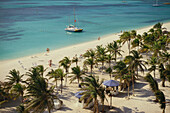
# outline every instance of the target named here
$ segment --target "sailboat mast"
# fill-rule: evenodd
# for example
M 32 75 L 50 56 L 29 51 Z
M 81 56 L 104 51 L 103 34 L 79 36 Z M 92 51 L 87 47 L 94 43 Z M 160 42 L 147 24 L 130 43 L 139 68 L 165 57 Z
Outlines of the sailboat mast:
M 74 10 L 74 27 L 75 25 L 75 21 L 76 23 L 75 16 L 75 7 Z
M 158 0 L 156 0 L 156 4 L 158 4 Z
M 69 27 L 70 25 L 70 17 L 69 15 L 68 19 Z

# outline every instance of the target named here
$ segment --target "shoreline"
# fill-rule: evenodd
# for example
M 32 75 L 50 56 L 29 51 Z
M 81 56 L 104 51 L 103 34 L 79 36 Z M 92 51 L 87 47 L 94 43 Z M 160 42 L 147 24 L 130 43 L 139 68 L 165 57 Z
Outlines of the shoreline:
M 14 59 L 6 60 L 0 60 L 1 65 L 0 68 L 0 73 L 1 79 L 3 82 L 6 76 L 9 72 L 10 70 L 14 69 L 14 68 L 18 70 L 22 73 L 24 73 L 34 66 L 34 64 L 39 65 L 44 65 L 45 68 L 49 66 L 48 63 L 49 60 L 52 60 L 52 63 L 58 66 L 58 62 L 63 58 L 66 56 L 68 56 L 71 60 L 77 53 L 78 57 L 79 55 L 85 53 L 85 51 L 91 48 L 93 49 L 98 45 L 103 45 L 103 46 L 111 42 L 113 42 L 113 40 L 118 40 L 120 36 L 118 36 L 122 33 L 113 33 L 102 36 L 101 37 L 99 41 L 96 36 L 96 40 L 85 42 L 73 45 L 58 49 L 54 50 L 51 50 L 49 53 L 45 52 L 39 53 L 32 55 L 18 58 Z M 147 32 L 153 25 L 151 26 L 143 27 L 138 29 L 134 29 L 137 31 L 137 34 L 142 34 L 143 32 Z M 127 44 L 125 44 L 123 50 L 126 52 L 122 54 L 125 55 L 127 54 Z M 168 22 L 163 24 L 163 28 L 164 27 L 168 28 L 166 27 L 170 26 L 170 22 Z M 22 66 L 21 64 L 22 62 Z
M 43 51 L 45 52 L 40 52 L 31 54 L 29 55 L 23 56 L 16 58 L 2 59 L 0 59 L 0 64 L 2 62 L 15 60 L 19 59 L 17 60 L 28 57 L 35 56 L 46 53 L 46 50 Z M 74 44 L 69 45 L 64 47 L 60 47 L 49 51 L 53 52 L 51 51 L 56 51 L 62 49 L 71 47 L 76 45 L 80 45 L 86 43 L 92 42 L 97 40 L 98 37 L 96 37 L 96 40 L 92 40 L 84 42 L 81 42 L 74 45 Z M 151 25 L 149 25 L 142 27 L 138 27 L 137 29 L 129 28 L 128 30 L 124 30 L 127 31 L 136 30 L 137 31 L 143 29 L 149 28 L 153 26 L 155 24 Z M 114 32 L 116 33 L 111 33 L 100 36 L 100 38 L 103 38 L 101 39 L 106 38 L 112 35 L 118 35 L 116 34 L 120 35 L 122 33 L 120 32 Z M 170 19 L 169 21 L 165 22 L 166 23 L 162 22 L 164 24 L 162 25 L 170 23 Z
M 28 57 L 40 55 L 46 53 L 45 51 L 47 50 L 44 50 L 44 52 L 36 53 L 30 54 L 32 55 L 27 55 L 22 57 L 22 56 L 17 58 L 3 59 L 1 60 L 0 58 L 0 63 L 3 62 L 8 61 L 17 60 Z M 66 48 L 72 47 L 73 46 L 77 46 L 75 45 L 79 46 L 79 45 L 91 42 L 96 41 L 98 37 L 96 37 L 96 40 L 92 40 L 84 42 L 78 43 L 74 45 L 74 44 L 69 45 L 64 47 L 58 48 L 51 50 L 50 49 L 51 52 Z M 102 36 L 99 37 L 103 39 L 104 38 L 110 37 L 112 35 L 119 35 L 122 33 L 120 32 L 115 32 L 117 33 L 112 33 L 106 34 Z M 125 31 L 136 30 L 136 31 L 140 30 L 152 27 L 154 25 L 147 25 L 149 26 L 140 27 L 136 29 L 131 29 Z M 163 23 L 163 25 L 170 23 L 170 21 L 168 22 Z

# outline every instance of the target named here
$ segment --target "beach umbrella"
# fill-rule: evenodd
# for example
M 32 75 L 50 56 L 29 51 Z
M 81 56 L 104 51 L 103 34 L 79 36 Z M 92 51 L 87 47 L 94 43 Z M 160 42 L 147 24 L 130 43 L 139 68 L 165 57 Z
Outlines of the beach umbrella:
M 119 82 L 114 80 L 107 80 L 102 83 L 106 86 L 112 87 L 117 86 L 119 86 Z
M 107 80 L 102 83 L 106 86 L 112 87 L 117 86 L 119 86 L 119 82 L 114 80 Z M 112 108 L 112 95 L 110 95 L 110 108 Z
M 79 100 L 82 96 L 81 92 L 82 93 L 85 91 L 80 91 L 76 93 L 75 92 L 75 97 L 79 98 Z

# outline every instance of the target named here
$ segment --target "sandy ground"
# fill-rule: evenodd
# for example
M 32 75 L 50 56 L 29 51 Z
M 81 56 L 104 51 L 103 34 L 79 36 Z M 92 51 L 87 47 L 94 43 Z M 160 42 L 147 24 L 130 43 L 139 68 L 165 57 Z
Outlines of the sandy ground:
M 92 41 L 67 47 L 60 49 L 51 51 L 47 54 L 46 52 L 16 59 L 10 60 L 0 61 L 0 81 L 5 81 L 6 74 L 7 76 L 10 70 L 14 69 L 19 70 L 21 74 L 25 74 L 32 67 L 36 65 L 44 65 L 45 69 L 46 67 L 47 69 L 46 73 L 52 69 L 55 69 L 59 66 L 58 62 L 66 56 L 67 56 L 72 59 L 75 55 L 80 56 L 80 54 L 86 53 L 84 52 L 90 48 L 94 48 L 98 45 L 106 45 L 114 40 L 118 40 L 121 33 L 114 33 L 116 34 L 111 34 L 104 36 L 99 40 L 97 40 L 97 36 L 95 41 Z M 135 85 L 135 96 L 131 95 L 129 100 L 126 99 L 127 93 L 127 91 L 121 92 L 117 96 L 113 97 L 112 101 L 113 109 L 110 109 L 109 113 L 110 112 L 114 113 L 115 111 L 125 113 L 159 113 L 163 111 L 160 108 L 158 103 L 154 103 L 153 100 L 156 98 L 149 87 L 148 83 L 143 80 L 143 76 L 144 77 L 147 72 L 145 72 L 145 74 L 139 73 L 141 75 L 137 81 Z M 64 106 L 59 110 L 53 112 L 61 113 L 65 112 L 72 113 L 89 113 L 93 111 L 87 109 L 83 109 L 81 104 L 79 102 L 78 104 L 78 99 L 73 95 L 78 91 L 79 91 L 78 85 L 76 82 L 71 84 L 70 85 L 68 81 L 67 86 L 68 87 L 64 87 L 63 94 L 59 94 L 60 99 L 64 102 Z M 11 113 L 16 112 L 15 110 L 15 106 L 16 106 L 20 103 L 16 100 L 17 101 L 11 101 L 2 105 L 0 108 L 0 113 L 4 113 L 8 112 Z M 159 84 L 159 88 L 164 92 L 166 99 L 166 101 L 170 101 L 170 82 L 169 84 L 167 80 L 165 84 L 167 86 L 162 88 L 161 84 L 161 80 L 159 78 L 159 74 L 157 71 L 156 77 Z M 104 79 L 109 80 L 109 75 L 105 73 L 103 74 L 100 73 L 96 67 L 95 70 L 95 74 Z M 142 29 L 137 29 L 137 33 L 140 34 L 147 31 L 152 27 L 150 25 L 149 27 L 141 28 Z M 126 43 L 122 48 L 125 52 L 122 56 L 126 56 L 128 53 L 128 48 Z M 110 98 L 108 96 L 107 98 L 108 102 L 105 101 L 106 108 L 107 110 L 110 102 Z M 170 23 L 166 23 L 162 26 L 170 30 Z M 166 111 L 167 113 L 170 112 L 170 104 L 167 104 Z M 81 60 L 78 65 L 82 67 L 83 63 L 83 59 L 79 59 Z M 53 65 L 49 68 L 49 60 L 52 60 Z M 75 64 L 72 64 L 71 67 L 75 67 Z M 122 59 L 120 56 L 118 59 Z M 144 56 L 145 58 L 146 60 L 146 56 Z M 25 76 L 24 79 L 26 78 Z

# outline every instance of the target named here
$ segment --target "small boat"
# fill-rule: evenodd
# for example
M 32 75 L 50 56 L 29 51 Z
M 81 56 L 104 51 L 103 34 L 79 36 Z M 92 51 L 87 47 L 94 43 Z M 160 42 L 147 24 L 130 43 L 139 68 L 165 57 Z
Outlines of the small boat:
M 158 4 L 158 0 L 156 0 L 156 3 L 151 6 L 156 7 L 161 6 Z
M 76 27 L 73 25 L 69 25 L 69 27 L 68 25 L 66 29 L 65 27 L 65 31 L 72 32 L 82 32 L 84 30 L 81 28 Z
M 82 32 L 84 30 L 81 28 L 76 27 L 76 22 L 77 22 L 75 18 L 75 8 L 74 10 L 74 25 L 70 25 L 66 27 L 68 28 L 65 28 L 65 31 L 72 32 Z

